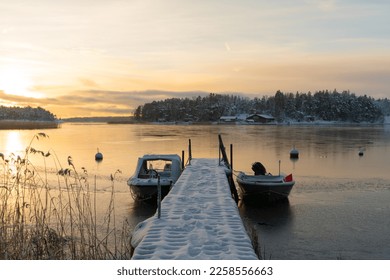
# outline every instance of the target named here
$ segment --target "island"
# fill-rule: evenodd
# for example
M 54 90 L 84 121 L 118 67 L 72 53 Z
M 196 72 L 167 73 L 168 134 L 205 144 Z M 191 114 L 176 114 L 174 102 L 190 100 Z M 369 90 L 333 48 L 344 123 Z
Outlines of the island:
M 40 107 L 35 108 L 29 107 L 14 107 L 0 106 L 0 129 L 48 129 L 61 127 L 60 126 L 61 121 L 57 119 L 55 115 L 48 111 Z

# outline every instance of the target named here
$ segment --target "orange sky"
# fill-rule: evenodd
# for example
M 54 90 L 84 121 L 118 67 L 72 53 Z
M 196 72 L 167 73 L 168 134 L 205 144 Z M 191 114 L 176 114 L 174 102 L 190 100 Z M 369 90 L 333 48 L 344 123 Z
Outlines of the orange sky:
M 366 94 L 375 97 L 390 97 L 388 77 L 390 77 L 390 21 L 388 15 L 390 4 L 386 1 L 338 1 L 334 0 L 264 1 L 246 0 L 242 1 L 224 0 L 210 1 L 149 0 L 139 1 L 113 0 L 76 0 L 62 1 L 36 0 L 32 6 L 23 1 L 15 0 L 0 3 L 0 103 L 4 105 L 40 106 L 51 111 L 59 117 L 108 115 L 130 115 L 137 106 L 149 101 L 173 97 L 189 97 L 210 92 L 221 93 L 239 93 L 250 97 L 274 94 L 278 89 L 287 92 L 306 92 L 326 89 L 349 90 L 359 95 Z

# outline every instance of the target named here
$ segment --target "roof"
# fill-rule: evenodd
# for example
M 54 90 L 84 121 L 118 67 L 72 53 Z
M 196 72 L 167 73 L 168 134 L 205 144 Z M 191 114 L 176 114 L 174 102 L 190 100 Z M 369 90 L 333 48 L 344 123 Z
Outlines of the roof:
M 222 116 L 221 115 L 220 120 L 236 120 L 237 118 L 237 116 Z
M 265 114 L 252 114 L 248 116 L 247 119 L 248 119 L 252 118 L 256 116 L 266 119 L 273 120 L 274 118 L 273 116 Z

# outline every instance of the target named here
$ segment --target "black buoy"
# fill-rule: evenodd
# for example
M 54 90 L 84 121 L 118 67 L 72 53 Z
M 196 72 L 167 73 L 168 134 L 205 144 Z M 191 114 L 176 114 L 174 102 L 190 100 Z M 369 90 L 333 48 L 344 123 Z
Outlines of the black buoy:
M 97 149 L 97 153 L 95 155 L 95 160 L 98 161 L 102 161 L 103 159 L 103 154 L 99 152 L 99 149 Z
M 290 158 L 293 159 L 298 159 L 299 157 L 299 151 L 294 147 L 290 152 Z

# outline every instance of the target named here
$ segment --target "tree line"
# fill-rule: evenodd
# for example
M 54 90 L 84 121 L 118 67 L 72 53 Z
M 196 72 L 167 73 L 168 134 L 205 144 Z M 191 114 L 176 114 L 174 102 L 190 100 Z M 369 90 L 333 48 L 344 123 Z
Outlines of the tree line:
M 25 107 L 14 107 L 0 106 L 0 120 L 18 120 L 41 121 L 53 121 L 57 120 L 56 116 L 54 115 L 50 112 L 40 107 L 35 108 L 29 107 L 31 106 Z
M 278 122 L 291 121 L 302 121 L 309 118 L 317 120 L 349 122 L 370 122 L 370 123 L 383 121 L 384 116 L 390 114 L 390 101 L 387 99 L 375 99 L 366 95 L 362 96 L 358 96 L 348 91 L 339 92 L 335 90 L 331 92 L 327 90 L 318 91 L 313 94 L 311 92 L 305 93 L 284 93 L 278 90 L 274 96 L 270 96 L 256 97 L 252 99 L 238 95 L 228 95 L 211 93 L 207 96 L 203 97 L 199 96 L 191 98 L 172 98 L 159 101 L 155 101 L 138 106 L 134 113 L 135 119 L 141 121 L 184 121 L 207 122 L 218 121 L 221 116 L 235 116 L 241 114 L 260 113 L 272 115 Z

